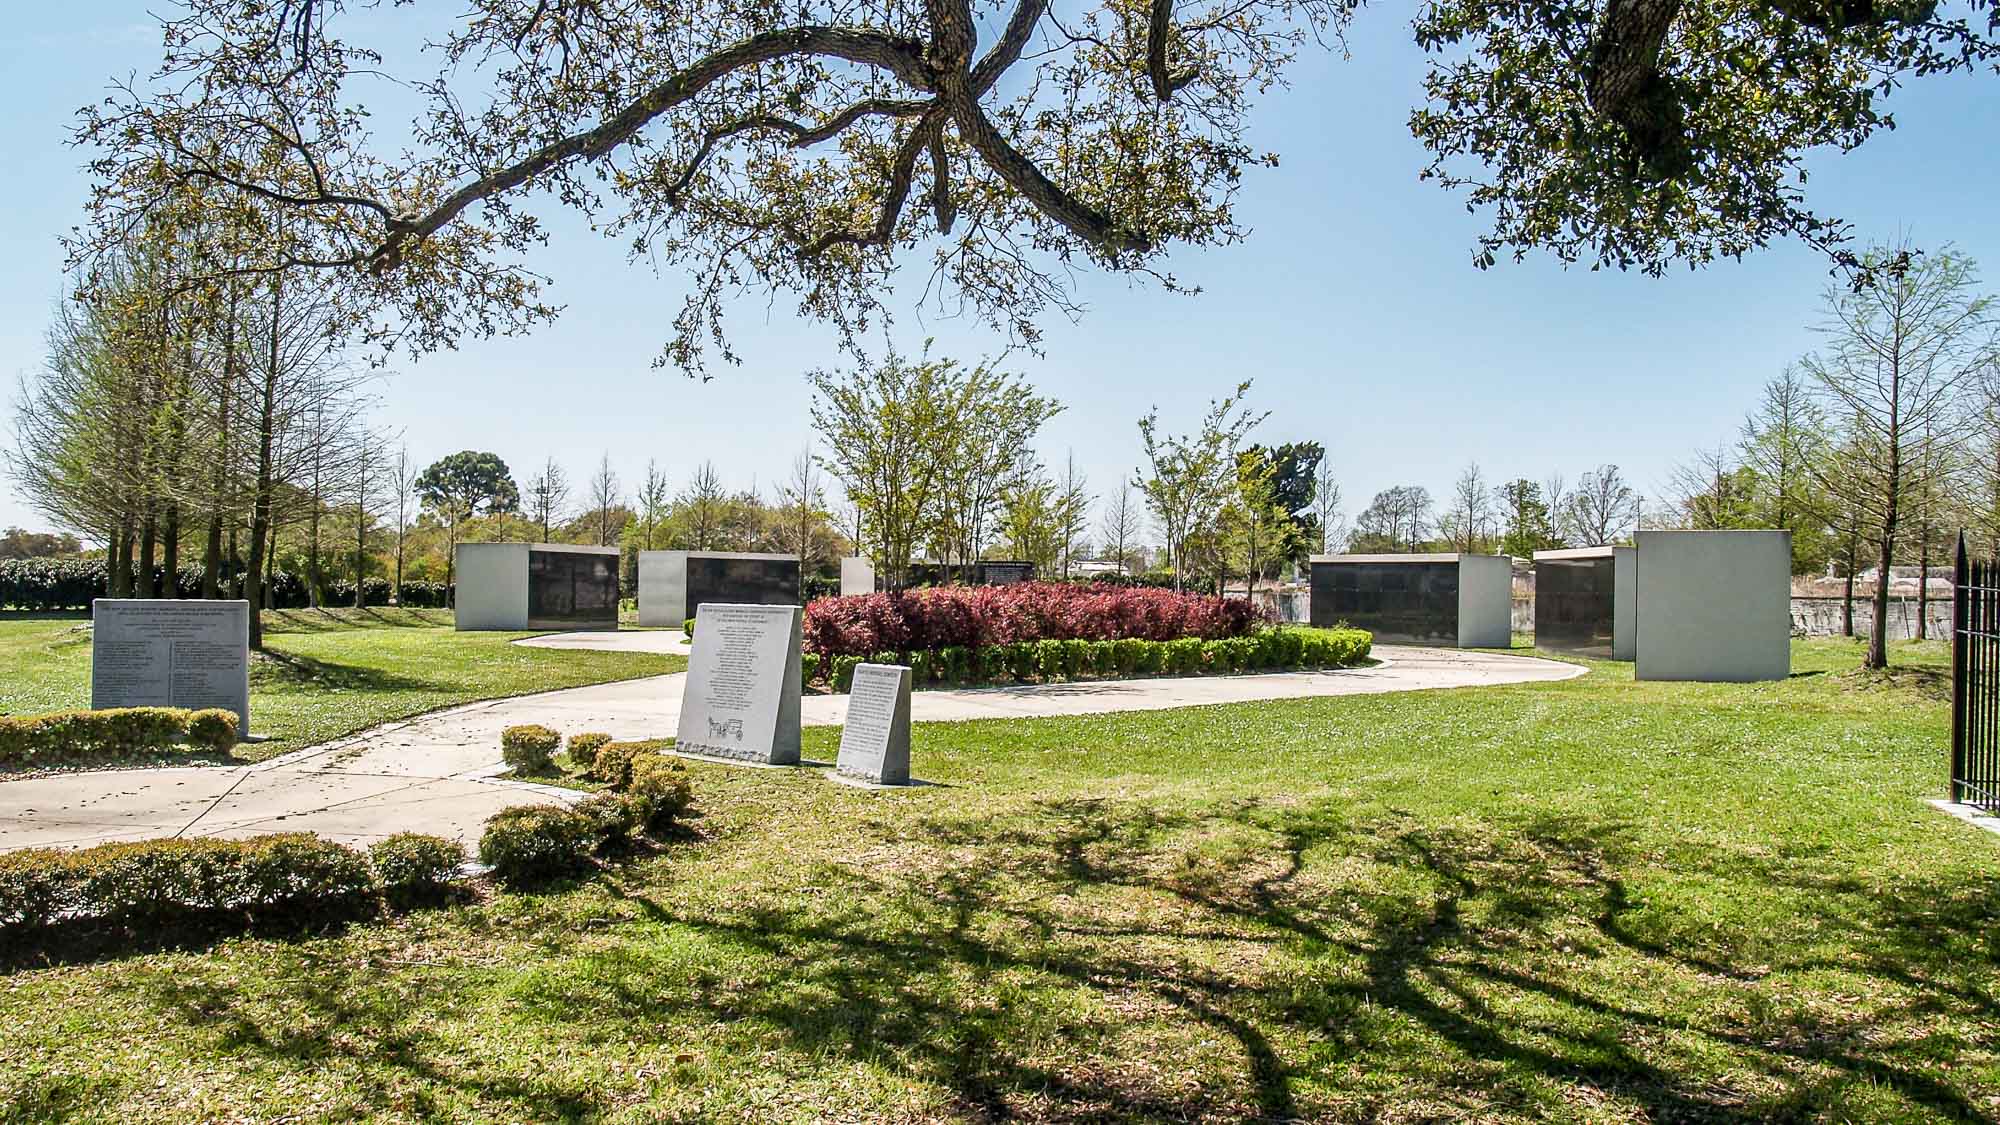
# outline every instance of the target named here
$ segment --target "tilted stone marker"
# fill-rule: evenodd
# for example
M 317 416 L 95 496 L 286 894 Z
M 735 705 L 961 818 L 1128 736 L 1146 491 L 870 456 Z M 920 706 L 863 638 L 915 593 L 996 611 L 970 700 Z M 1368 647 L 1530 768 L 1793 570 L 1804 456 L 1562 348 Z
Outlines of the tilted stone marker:
M 912 670 L 906 666 L 863 663 L 855 667 L 835 771 L 844 776 L 882 785 L 904 785 L 910 783 L 910 729 Z
M 91 704 L 92 709 L 151 706 L 197 709 L 220 708 L 238 715 L 238 738 L 249 734 L 248 643 L 249 603 L 243 600 L 97 599 L 93 601 Z
M 801 757 L 800 729 L 802 609 L 797 606 L 706 603 L 699 607 L 676 738 L 676 748 L 687 753 L 773 765 L 797 765 Z

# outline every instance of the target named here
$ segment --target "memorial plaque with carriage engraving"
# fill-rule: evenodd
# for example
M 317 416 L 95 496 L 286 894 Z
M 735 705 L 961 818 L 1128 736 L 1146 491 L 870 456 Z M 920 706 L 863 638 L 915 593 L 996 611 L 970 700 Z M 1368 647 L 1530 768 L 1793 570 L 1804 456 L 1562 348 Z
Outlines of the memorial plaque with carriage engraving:
M 147 706 L 227 710 L 237 715 L 239 738 L 249 731 L 248 668 L 248 602 L 242 600 L 98 599 L 93 602 L 91 704 L 93 709 Z
M 686 753 L 774 765 L 794 765 L 800 761 L 800 720 L 802 611 L 799 607 L 710 603 L 699 607 L 679 721 L 675 748 Z

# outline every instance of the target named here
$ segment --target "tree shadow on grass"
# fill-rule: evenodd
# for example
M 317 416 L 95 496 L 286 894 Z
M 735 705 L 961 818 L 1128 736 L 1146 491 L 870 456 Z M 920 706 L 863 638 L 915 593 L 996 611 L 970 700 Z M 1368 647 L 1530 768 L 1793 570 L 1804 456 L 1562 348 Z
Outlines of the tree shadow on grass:
M 886 820 L 870 827 L 866 862 L 820 862 L 788 887 L 776 876 L 682 903 L 667 858 L 601 884 L 651 924 L 574 950 L 567 932 L 542 933 L 541 962 L 504 1002 L 541 1034 L 583 1050 L 636 1035 L 671 1044 L 698 1033 L 725 1063 L 806 1071 L 855 1064 L 893 1073 L 973 1120 L 1242 1120 L 1600 1116 L 1707 1121 L 1990 1114 L 1991 1074 L 1942 1059 L 1993 1049 L 1978 1029 L 1994 1026 L 2000 880 L 1879 881 L 1827 857 L 1711 847 L 1693 861 L 1663 862 L 1630 823 L 1530 814 L 1441 823 L 1350 801 L 1246 801 L 1187 810 L 1125 800 L 1061 800 L 1006 817 Z M 511 1058 L 469 1062 L 430 1039 L 441 1013 L 409 1011 L 390 985 L 327 970 L 279 982 L 258 1012 L 230 989 L 197 980 L 148 984 L 219 1048 L 292 1060 L 365 1062 L 367 1098 L 396 1083 L 393 1073 L 572 1118 L 604 1108 L 604 1092 Z
M 348 632 L 386 628 L 440 627 L 444 622 L 428 619 L 419 610 L 372 607 L 357 610 L 350 606 L 322 609 L 264 610 L 262 615 L 267 633 L 275 635 L 288 635 Z
M 1901 690 L 1911 692 L 1927 700 L 1948 703 L 1952 697 L 1951 669 L 1947 666 L 1901 664 L 1891 664 L 1888 668 L 1876 670 L 1858 668 L 1838 673 L 1834 678 L 1844 689 L 1852 691 L 1878 691 Z
M 252 688 L 299 687 L 370 692 L 410 692 L 442 690 L 448 686 L 435 681 L 376 668 L 338 663 L 298 654 L 266 649 L 253 665 Z

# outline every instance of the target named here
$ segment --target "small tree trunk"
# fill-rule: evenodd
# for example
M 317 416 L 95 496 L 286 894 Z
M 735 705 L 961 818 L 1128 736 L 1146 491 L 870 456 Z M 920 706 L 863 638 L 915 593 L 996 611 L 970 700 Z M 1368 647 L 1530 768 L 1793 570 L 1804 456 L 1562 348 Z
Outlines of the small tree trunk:
M 112 598 L 128 598 L 131 592 L 130 569 L 130 519 L 123 519 L 113 534 L 107 550 L 107 595 Z
M 180 523 L 178 503 L 170 503 L 167 508 L 163 532 L 163 565 L 164 575 L 162 596 L 169 598 L 179 598 L 178 576 Z
M 244 596 L 250 603 L 249 644 L 252 649 L 262 650 L 261 612 L 267 600 L 267 558 L 272 553 L 273 465 L 274 455 L 276 398 L 281 338 L 279 314 L 282 306 L 282 275 L 275 275 L 272 283 L 271 322 L 259 411 L 257 471 L 251 518 L 249 555 L 244 573 Z
M 1847 544 L 1843 604 L 1843 614 L 1842 635 L 1851 639 L 1854 635 L 1854 610 L 1856 583 L 1856 573 L 1858 566 L 1859 532 L 1858 525 L 1850 528 Z
M 366 561 L 366 534 L 367 518 L 364 505 L 357 505 L 357 534 L 354 561 L 354 589 L 353 608 L 360 610 L 365 608 L 364 580 Z
M 319 514 L 317 497 L 315 497 L 314 507 L 309 522 L 307 572 L 308 607 L 316 609 L 322 608 L 320 554 L 320 533 L 321 519 Z
M 1928 639 L 1927 619 L 1929 602 L 1928 585 L 1928 577 L 1930 554 L 1929 529 L 1925 527 L 1920 542 L 1920 575 L 1917 607 L 1917 618 L 1914 631 L 1914 638 L 1920 641 Z
M 1895 517 L 1891 500 L 1891 507 L 1880 542 L 1878 557 L 1878 582 L 1872 601 L 1874 616 L 1871 626 L 1864 667 L 1876 670 L 1887 668 L 1886 634 L 1890 587 L 1890 574 L 1893 563 L 1893 554 Z
M 157 542 L 157 527 L 155 514 L 149 509 L 141 525 L 139 552 L 138 597 L 150 599 L 158 596 L 155 571 Z
M 235 383 L 236 285 L 230 284 L 231 297 L 224 327 L 223 368 L 216 404 L 217 454 L 210 485 L 210 501 L 204 557 L 203 599 L 223 597 L 224 589 L 221 572 L 223 564 L 223 527 L 228 503 L 232 408 L 231 398 Z M 231 528 L 232 554 L 234 533 Z

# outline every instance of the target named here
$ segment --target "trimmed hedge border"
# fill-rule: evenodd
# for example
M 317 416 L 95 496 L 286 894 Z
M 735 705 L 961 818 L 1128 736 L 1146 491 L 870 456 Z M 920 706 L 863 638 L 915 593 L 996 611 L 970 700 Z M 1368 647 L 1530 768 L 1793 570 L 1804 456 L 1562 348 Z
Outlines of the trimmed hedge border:
M 609 787 L 573 805 L 551 803 L 513 807 L 489 817 L 478 846 L 478 860 L 492 869 L 495 880 L 510 888 L 532 888 L 588 873 L 601 857 L 625 851 L 641 833 L 659 840 L 672 831 L 692 802 L 692 790 L 686 765 L 656 748 L 661 743 L 609 741 L 598 747 L 589 772 Z
M 109 568 L 105 559 L 0 559 L 0 608 L 34 611 L 88 610 L 93 599 L 109 596 Z M 270 609 L 298 609 L 310 606 L 310 598 L 301 575 L 280 570 L 266 590 Z M 442 582 L 404 581 L 398 603 L 401 608 L 449 608 L 451 589 Z M 170 581 L 175 595 L 186 600 L 200 597 L 204 570 L 199 565 L 179 568 Z M 385 577 L 369 577 L 361 584 L 365 606 L 388 606 L 393 592 L 392 583 Z M 351 580 L 330 582 L 323 588 L 324 604 L 329 607 L 352 606 L 355 586 Z M 156 588 L 167 589 L 169 576 L 163 568 L 155 567 Z
M 1118 679 L 1226 674 L 1253 671 L 1351 667 L 1370 656 L 1373 635 L 1358 629 L 1308 630 L 1279 627 L 1245 636 L 1207 640 L 1197 638 L 1157 641 L 1129 638 L 1117 640 L 1046 640 L 971 648 L 954 646 L 935 651 L 879 652 L 864 662 L 909 665 L 914 686 L 951 685 L 974 686 L 1091 679 Z M 850 690 L 854 668 L 865 660 L 857 656 L 837 656 L 825 661 L 810 653 L 801 660 L 804 687 L 823 685 L 838 693 Z
M 164 753 L 179 747 L 225 755 L 237 742 L 237 715 L 218 708 L 193 711 L 178 708 L 138 707 L 95 710 L 77 710 L 18 716 L 0 716 L 0 768 L 47 768 Z
M 238 931 L 260 923 L 314 924 L 363 918 L 393 905 L 405 905 L 441 897 L 464 855 L 456 842 L 407 832 L 378 842 L 367 854 L 309 833 L 283 833 L 236 840 L 210 838 L 164 839 L 109 843 L 79 850 L 36 848 L 0 854 L 0 943 L 9 943 L 72 924 L 95 924 L 133 941 L 158 936 L 157 932 L 198 923 L 209 930 Z

